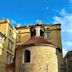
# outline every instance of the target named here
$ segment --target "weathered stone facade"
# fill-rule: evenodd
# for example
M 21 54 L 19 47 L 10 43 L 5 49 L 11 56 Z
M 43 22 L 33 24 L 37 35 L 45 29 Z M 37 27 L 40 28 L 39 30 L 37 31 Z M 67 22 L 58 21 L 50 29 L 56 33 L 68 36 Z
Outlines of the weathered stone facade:
M 46 45 L 42 44 L 43 45 L 39 44 L 38 45 L 26 47 L 22 46 L 20 46 L 24 48 L 22 48 L 17 50 L 16 53 L 16 69 L 15 67 L 16 72 L 60 72 L 60 70 L 59 67 L 60 69 L 58 62 L 58 52 L 56 51 L 58 51 L 55 46 L 50 45 Z M 29 63 L 25 63 L 24 60 L 24 54 L 25 50 L 29 50 L 30 52 L 30 62 Z
M 36 36 L 39 36 L 40 34 L 40 29 L 43 30 L 42 28 L 44 27 L 45 31 L 44 32 L 44 38 L 48 40 L 49 41 L 50 41 L 60 49 L 62 50 L 62 46 L 61 35 L 61 24 L 41 24 L 39 25 L 36 24 L 28 26 L 24 27 L 26 26 L 20 27 L 15 28 L 17 29 L 18 33 L 17 37 L 20 36 L 19 39 L 21 41 L 17 42 L 17 45 L 21 45 L 25 43 L 24 42 L 28 41 L 31 37 L 31 31 L 30 30 L 32 26 L 34 28 L 31 30 L 34 30 L 35 28 L 36 32 Z M 63 56 L 61 51 L 60 53 L 60 64 L 64 63 L 63 62 Z M 50 35 L 47 34 L 50 33 Z M 38 28 L 38 26 L 39 26 L 39 27 Z
M 44 38 L 44 32 L 46 31 L 44 27 L 42 26 L 44 25 L 42 25 L 36 24 L 38 25 L 31 26 L 30 29 L 31 34 L 31 38 L 30 38 L 25 42 L 20 43 L 22 44 L 17 44 L 17 47 L 15 51 L 15 56 L 14 60 L 15 64 L 13 65 L 16 67 L 12 68 L 13 66 L 12 64 L 10 71 L 7 71 L 10 72 L 12 71 L 13 72 L 61 72 L 61 68 L 60 65 L 62 61 L 61 62 L 61 57 L 62 51 L 61 47 L 57 45 L 53 42 L 51 40 L 47 39 Z M 48 38 L 50 36 L 50 32 L 49 34 Z M 57 42 L 55 38 L 54 38 L 57 43 L 58 41 Z M 24 39 L 21 40 L 24 41 Z M 57 39 L 56 35 L 55 36 Z M 13 70 L 14 68 L 14 71 Z
M 66 72 L 72 72 L 72 51 L 68 51 L 64 58 L 65 71 Z

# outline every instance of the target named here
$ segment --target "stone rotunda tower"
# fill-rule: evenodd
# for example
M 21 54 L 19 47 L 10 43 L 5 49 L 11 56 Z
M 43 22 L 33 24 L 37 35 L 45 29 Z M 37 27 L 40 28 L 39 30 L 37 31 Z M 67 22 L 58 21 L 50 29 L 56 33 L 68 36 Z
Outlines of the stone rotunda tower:
M 22 45 L 18 46 L 18 48 L 16 48 L 16 52 L 15 67 L 15 72 L 61 72 L 60 69 L 59 57 L 59 53 L 60 51 L 58 47 L 56 46 L 51 42 L 46 39 L 44 39 L 44 32 L 45 30 L 43 26 L 41 25 L 34 25 L 36 26 L 32 26 L 30 29 L 31 33 L 31 38 L 26 42 Z

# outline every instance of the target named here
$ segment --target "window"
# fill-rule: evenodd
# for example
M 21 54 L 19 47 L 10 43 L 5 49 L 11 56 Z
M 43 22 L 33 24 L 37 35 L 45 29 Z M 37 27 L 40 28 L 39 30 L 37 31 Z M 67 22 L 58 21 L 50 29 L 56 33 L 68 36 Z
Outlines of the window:
M 2 42 L 3 38 L 0 34 L 0 42 Z
M 0 48 L 0 57 L 2 54 L 2 48 Z
M 0 40 L 2 40 L 2 36 L 0 34 Z
M 31 30 L 31 37 L 36 35 L 36 31 L 35 28 L 32 32 Z
M 31 31 L 31 38 L 33 35 L 33 31 Z
M 9 34 L 11 37 L 11 30 L 9 30 Z
M 25 51 L 24 60 L 26 62 L 30 62 L 30 51 L 28 50 Z
M 36 30 L 34 28 L 34 37 L 36 34 Z
M 7 52 L 7 58 L 6 56 L 7 60 L 7 62 L 6 60 L 7 64 L 13 63 L 12 62 L 12 55 L 11 54 Z
M 50 40 L 51 39 L 50 34 L 50 32 L 47 32 L 47 39 Z
M 9 37 L 10 35 L 13 39 L 13 32 L 10 28 L 9 33 Z
M 8 47 L 11 51 L 13 49 L 13 45 L 14 45 L 12 41 L 9 40 L 8 45 Z
M 20 42 L 21 35 L 18 35 L 16 39 L 16 42 Z
M 40 36 L 44 37 L 44 33 L 41 29 L 40 32 Z

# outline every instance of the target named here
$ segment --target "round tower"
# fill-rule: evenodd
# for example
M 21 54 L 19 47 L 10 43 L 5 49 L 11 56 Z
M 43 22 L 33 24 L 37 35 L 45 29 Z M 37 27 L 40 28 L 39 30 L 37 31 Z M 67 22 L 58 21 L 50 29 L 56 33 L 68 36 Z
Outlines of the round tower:
M 44 32 L 45 30 L 43 26 L 39 24 L 35 24 L 37 25 L 31 27 L 30 29 L 31 33 L 31 37 L 44 37 Z
M 22 45 L 17 48 L 16 53 L 16 72 L 60 72 L 59 59 L 59 53 L 60 49 L 59 51 L 58 48 L 56 46 L 46 39 L 43 38 L 44 34 L 44 28 L 42 26 L 38 25 L 37 25 L 33 27 L 31 27 L 31 30 L 30 28 L 32 35 L 31 33 L 31 38 L 26 42 Z M 40 34 L 41 33 L 43 34 Z

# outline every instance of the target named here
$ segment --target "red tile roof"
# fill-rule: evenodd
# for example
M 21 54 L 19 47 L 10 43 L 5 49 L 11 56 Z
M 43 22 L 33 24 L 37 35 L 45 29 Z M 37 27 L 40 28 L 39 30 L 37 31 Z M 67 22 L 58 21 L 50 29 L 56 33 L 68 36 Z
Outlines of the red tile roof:
M 23 44 L 23 45 L 36 44 L 36 43 L 39 44 L 39 43 L 42 44 L 50 44 L 54 45 L 54 44 L 46 39 L 45 39 L 41 37 L 33 37 L 31 38 L 27 41 L 24 43 Z
M 41 44 L 48 44 L 55 45 L 50 41 L 48 41 L 48 40 L 41 37 L 31 37 L 29 40 L 19 45 L 17 45 L 16 50 L 20 49 L 24 47 L 19 48 L 21 47 L 19 46 L 26 46 L 30 45 Z

